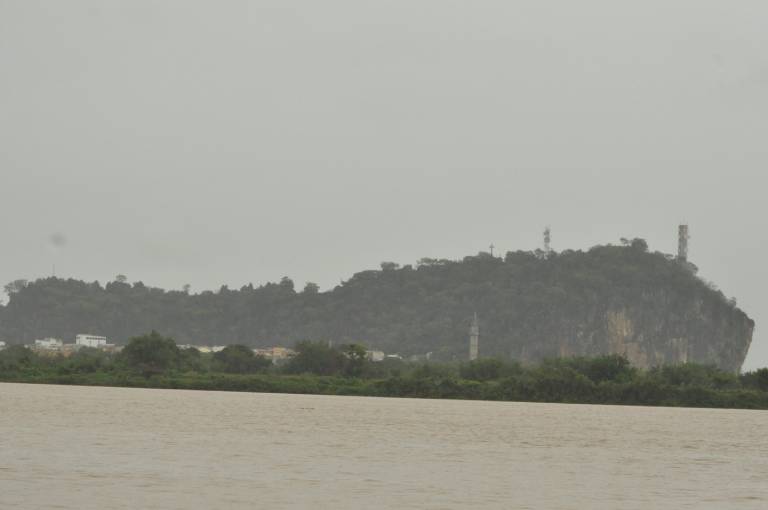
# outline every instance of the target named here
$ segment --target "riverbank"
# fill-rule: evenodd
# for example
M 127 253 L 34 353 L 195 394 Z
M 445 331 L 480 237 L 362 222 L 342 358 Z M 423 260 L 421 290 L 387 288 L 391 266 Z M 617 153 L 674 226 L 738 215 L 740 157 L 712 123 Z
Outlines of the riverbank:
M 621 383 L 607 382 L 595 385 L 580 386 L 551 385 L 552 381 L 532 381 L 524 382 L 512 377 L 499 380 L 477 381 L 447 377 L 392 377 L 381 379 L 367 379 L 313 375 L 241 374 L 179 374 L 144 377 L 127 373 L 116 374 L 104 373 L 75 374 L 9 373 L 0 374 L 0 382 L 147 388 L 273 393 L 447 399 L 587 404 L 749 409 L 768 409 L 768 392 L 744 389 L 715 389 L 698 386 L 675 386 L 660 384 L 647 380 Z
M 303 342 L 296 345 L 294 355 L 280 365 L 256 355 L 246 346 L 232 345 L 214 354 L 204 354 L 194 349 L 179 349 L 173 340 L 154 333 L 132 339 L 119 354 L 84 348 L 69 356 L 41 354 L 22 346 L 12 346 L 0 352 L 0 382 L 49 384 L 304 394 L 557 403 L 757 409 L 768 409 L 768 368 L 740 375 L 710 366 L 692 364 L 672 365 L 643 370 L 633 367 L 625 357 L 610 355 L 591 358 L 565 358 L 545 360 L 536 365 L 523 365 L 512 360 L 485 358 L 469 362 L 411 363 L 396 359 L 376 362 L 367 359 L 365 348 L 355 344 L 332 347 L 324 344 Z

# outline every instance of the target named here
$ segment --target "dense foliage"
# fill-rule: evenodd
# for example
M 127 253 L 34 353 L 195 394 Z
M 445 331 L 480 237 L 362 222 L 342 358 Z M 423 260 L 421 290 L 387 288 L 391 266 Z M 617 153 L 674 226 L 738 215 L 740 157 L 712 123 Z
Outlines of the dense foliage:
M 195 349 L 178 349 L 172 340 L 154 332 L 131 340 L 120 354 L 109 354 L 95 349 L 83 348 L 70 357 L 41 356 L 22 346 L 12 346 L 0 352 L 0 381 L 269 392 L 433 398 L 453 398 L 516 401 L 768 409 L 768 369 L 738 375 L 707 366 L 690 364 L 662 367 L 646 371 L 635 369 L 623 357 L 572 358 L 547 360 L 538 365 L 524 366 L 514 362 L 488 358 L 465 363 L 411 363 L 395 359 L 378 362 L 367 361 L 363 346 L 353 344 L 335 348 L 319 343 L 302 342 L 296 346 L 297 354 L 285 363 L 275 366 L 241 346 L 233 345 L 213 355 L 202 354 Z
M 645 242 L 636 238 L 620 246 L 599 246 L 590 250 L 545 254 L 538 252 L 508 252 L 503 259 L 484 253 L 457 261 L 422 259 L 416 267 L 383 262 L 380 270 L 362 271 L 331 291 L 321 293 L 313 283 L 297 293 L 290 278 L 260 286 L 247 285 L 236 291 L 224 286 L 216 292 L 165 291 L 138 283 L 129 284 L 123 275 L 105 285 L 53 278 L 9 283 L 10 300 L 0 311 L 0 338 L 10 343 L 30 343 L 34 338 L 52 337 L 68 339 L 79 333 L 103 334 L 118 343 L 149 330 L 165 331 L 180 343 L 200 345 L 239 344 L 255 347 L 288 346 L 304 340 L 365 344 L 373 348 L 407 355 L 432 353 L 432 358 L 447 361 L 466 358 L 467 331 L 473 312 L 480 313 L 482 356 L 537 360 L 560 355 L 558 342 L 580 331 L 590 334 L 602 327 L 598 320 L 609 308 L 625 307 L 639 311 L 649 324 L 658 323 L 658 316 L 676 314 L 684 320 L 692 316 L 691 309 L 736 331 L 735 337 L 751 336 L 750 319 L 722 294 L 694 275 L 690 265 L 682 264 L 661 253 L 649 253 Z M 706 326 L 695 333 L 711 334 Z M 595 346 L 595 353 L 606 352 Z

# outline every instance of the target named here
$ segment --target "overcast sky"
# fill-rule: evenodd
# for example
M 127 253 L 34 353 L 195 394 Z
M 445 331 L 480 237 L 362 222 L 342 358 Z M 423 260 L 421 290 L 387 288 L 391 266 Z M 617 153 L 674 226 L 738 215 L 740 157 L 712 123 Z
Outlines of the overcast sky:
M 409 264 L 422 257 L 457 258 L 497 245 L 499 251 L 538 248 L 544 225 L 552 225 L 554 249 L 577 249 L 639 235 L 655 250 L 675 252 L 677 223 L 691 224 L 691 260 L 759 324 L 745 369 L 768 365 L 768 334 L 763 334 L 767 286 L 768 84 L 768 2 L 756 1 L 452 1 L 448 0 L 250 1 L 67 1 L 0 0 L 0 281 L 47 276 L 55 263 L 58 276 L 106 282 L 119 272 L 150 285 L 176 289 L 189 282 L 195 291 L 293 278 L 299 287 L 312 280 L 327 288 L 386 259 Z

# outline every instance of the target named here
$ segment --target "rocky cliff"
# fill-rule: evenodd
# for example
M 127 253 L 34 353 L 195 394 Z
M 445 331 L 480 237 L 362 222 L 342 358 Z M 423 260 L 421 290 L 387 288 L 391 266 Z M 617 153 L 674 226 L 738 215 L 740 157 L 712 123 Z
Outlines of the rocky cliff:
M 587 314 L 582 321 L 578 319 L 557 325 L 556 355 L 560 357 L 583 356 L 593 356 L 607 353 L 623 355 L 635 366 L 642 368 L 691 362 L 703 364 L 714 364 L 727 371 L 739 371 L 746 357 L 752 338 L 755 323 L 740 314 L 717 309 L 703 299 L 696 299 L 682 304 L 677 296 L 659 292 L 654 295 L 645 297 L 648 301 L 631 305 L 607 306 L 605 310 L 596 310 L 594 314 Z M 538 347 L 524 344 L 517 354 L 512 353 L 512 357 L 531 362 L 554 356 L 551 347 L 545 342 Z

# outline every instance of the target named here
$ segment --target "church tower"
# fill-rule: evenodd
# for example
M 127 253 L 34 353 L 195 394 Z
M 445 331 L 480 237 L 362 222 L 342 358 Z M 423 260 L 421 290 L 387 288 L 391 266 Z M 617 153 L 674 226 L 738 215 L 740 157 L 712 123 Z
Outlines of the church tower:
M 476 360 L 478 358 L 479 338 L 479 325 L 478 320 L 477 313 L 475 313 L 473 319 L 470 329 L 469 356 L 470 361 Z

